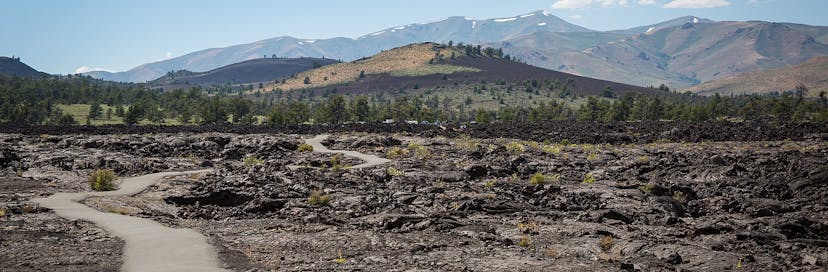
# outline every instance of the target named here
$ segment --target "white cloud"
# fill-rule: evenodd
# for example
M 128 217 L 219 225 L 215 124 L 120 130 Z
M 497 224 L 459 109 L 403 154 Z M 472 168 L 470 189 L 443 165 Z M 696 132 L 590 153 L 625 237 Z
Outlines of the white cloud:
M 599 4 L 604 7 L 609 7 L 615 5 L 628 6 L 629 0 L 559 0 L 551 6 L 556 9 L 577 9 L 587 7 L 593 4 Z
M 592 4 L 592 0 L 559 0 L 552 5 L 553 8 L 558 9 L 573 9 L 582 8 L 588 6 Z
M 93 68 L 86 66 L 82 66 L 75 69 L 74 74 L 85 73 L 95 71 L 109 71 L 108 69 L 100 68 L 99 67 Z
M 665 8 L 711 8 L 728 6 L 732 3 L 726 0 L 674 0 L 664 5 Z
M 583 19 L 583 16 L 578 14 L 573 15 L 569 16 L 571 19 L 578 20 Z
M 653 5 L 658 3 L 654 0 L 639 0 L 636 2 L 640 5 Z
M 174 56 L 173 55 L 171 52 L 166 52 L 163 58 L 162 58 L 157 61 L 162 61 L 170 59 Z

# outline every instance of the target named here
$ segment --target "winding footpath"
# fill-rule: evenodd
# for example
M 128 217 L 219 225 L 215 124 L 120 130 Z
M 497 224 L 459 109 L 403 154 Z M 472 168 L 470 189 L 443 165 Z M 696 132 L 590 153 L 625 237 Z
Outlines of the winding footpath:
M 112 213 L 101 212 L 80 203 L 84 199 L 95 196 L 101 196 L 136 195 L 167 176 L 171 176 L 203 173 L 213 171 L 210 169 L 181 172 L 164 172 L 123 179 L 118 190 L 101 192 L 57 193 L 46 198 L 38 198 L 31 201 L 55 212 L 59 216 L 72 220 L 83 220 L 92 222 L 125 241 L 123 271 L 228 271 L 221 268 L 216 252 L 209 244 L 206 237 L 191 229 L 176 229 L 164 226 L 157 222 L 147 219 Z M 380 165 L 390 162 L 390 160 L 354 151 L 342 150 L 331 150 L 320 143 L 330 135 L 319 135 L 305 141 L 314 148 L 314 152 L 329 153 L 337 153 L 361 159 L 365 162 L 350 168 L 366 168 Z
M 176 229 L 164 226 L 157 222 L 147 219 L 112 213 L 101 212 L 84 205 L 79 202 L 89 197 L 98 196 L 135 195 L 167 176 L 171 176 L 204 173 L 212 171 L 212 169 L 194 171 L 178 172 L 164 172 L 123 179 L 118 190 L 103 192 L 57 193 L 46 198 L 37 198 L 32 201 L 55 212 L 59 216 L 72 220 L 83 220 L 92 222 L 125 241 L 123 271 L 226 271 L 220 267 L 216 251 L 210 246 L 206 237 L 191 229 Z
M 313 147 L 313 152 L 328 153 L 337 153 L 356 158 L 360 159 L 364 161 L 364 163 L 357 165 L 351 166 L 352 169 L 367 168 L 376 166 L 384 164 L 390 162 L 390 160 L 373 155 L 364 154 L 356 151 L 344 150 L 333 150 L 329 149 L 320 143 L 329 137 L 329 135 L 325 135 L 323 134 L 307 140 L 305 142 Z

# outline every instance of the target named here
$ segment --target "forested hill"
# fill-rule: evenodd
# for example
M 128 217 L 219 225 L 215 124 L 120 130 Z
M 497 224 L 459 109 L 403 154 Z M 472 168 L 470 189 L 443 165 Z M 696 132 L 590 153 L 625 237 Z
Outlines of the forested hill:
M 0 75 L 8 76 L 29 77 L 38 77 L 47 76 L 47 74 L 40 72 L 20 61 L 20 58 L 12 57 L 13 58 L 5 57 L 0 57 Z

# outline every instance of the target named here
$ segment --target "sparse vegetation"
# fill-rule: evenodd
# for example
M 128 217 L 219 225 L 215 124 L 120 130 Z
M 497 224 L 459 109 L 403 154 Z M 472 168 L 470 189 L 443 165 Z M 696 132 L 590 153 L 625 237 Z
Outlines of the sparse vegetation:
M 297 151 L 302 152 L 313 152 L 313 146 L 310 145 L 305 143 L 301 143 L 297 148 Z
M 656 185 L 652 183 L 647 183 L 649 184 L 639 186 L 639 188 L 641 191 L 649 194 L 652 193 L 652 190 L 655 189 Z
M 679 202 L 684 202 L 686 201 L 686 197 L 683 192 L 679 191 L 675 191 L 673 195 L 673 199 Z
M 601 248 L 605 251 L 609 251 L 613 246 L 613 237 L 609 236 L 604 236 L 599 240 L 599 244 Z
M 391 147 L 386 153 L 386 157 L 390 159 L 396 159 L 401 158 L 408 157 L 409 153 L 409 150 L 404 148 L 398 147 Z
M 593 162 L 598 160 L 599 158 L 598 154 L 594 152 L 592 152 L 588 154 L 586 158 L 587 160 L 588 161 Z
M 329 195 L 323 193 L 322 190 L 312 190 L 308 198 L 308 202 L 310 205 L 319 206 L 325 206 L 330 204 L 331 198 Z
M 338 264 L 343 264 L 347 262 L 347 259 L 343 257 L 341 250 L 338 250 L 338 259 L 337 257 L 334 261 Z
M 539 172 L 537 173 L 535 173 L 530 179 L 529 184 L 532 185 L 536 186 L 538 185 L 542 185 L 546 184 L 547 180 L 547 177 L 541 173 Z
M 243 159 L 243 165 L 248 167 L 253 166 L 258 166 L 263 164 L 264 162 L 263 160 L 254 156 L 248 156 Z
M 518 229 L 521 233 L 528 234 L 537 233 L 539 229 L 539 225 L 536 221 L 532 220 L 529 220 L 525 222 L 521 222 L 517 224 Z
M 518 246 L 523 248 L 527 248 L 531 246 L 531 242 L 530 238 L 526 235 L 522 235 L 517 244 Z
M 595 182 L 596 180 L 593 174 L 591 173 L 587 173 L 584 177 L 582 182 L 590 184 Z
M 465 134 L 463 134 L 458 137 L 457 137 L 455 141 L 458 146 L 463 150 L 468 151 L 474 151 L 478 149 L 480 145 L 479 141 L 474 139 L 469 136 Z
M 109 169 L 99 169 L 92 172 L 88 178 L 88 182 L 92 190 L 99 191 L 110 191 L 115 189 L 115 184 L 116 176 L 113 170 Z
M 524 153 L 526 150 L 525 146 L 521 143 L 519 142 L 513 141 L 504 145 L 504 146 L 509 153 L 515 155 Z
M 392 167 L 388 167 L 386 171 L 387 174 L 391 176 L 397 176 L 395 177 L 404 176 L 405 174 L 405 172 L 396 168 Z
M 422 160 L 431 158 L 431 154 L 429 150 L 426 147 L 416 143 L 412 142 L 408 144 L 408 151 L 409 149 L 413 153 L 415 157 Z

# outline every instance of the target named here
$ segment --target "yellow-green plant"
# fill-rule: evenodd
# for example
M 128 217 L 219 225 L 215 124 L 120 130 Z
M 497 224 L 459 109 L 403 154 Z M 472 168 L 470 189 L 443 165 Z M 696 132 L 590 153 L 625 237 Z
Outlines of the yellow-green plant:
M 639 163 L 646 163 L 650 161 L 650 158 L 648 156 L 644 155 L 636 158 L 636 162 Z
M 496 183 L 496 179 L 492 179 L 488 181 L 487 180 L 484 184 L 484 187 L 489 188 L 493 187 Z
M 518 142 L 514 141 L 508 143 L 504 146 L 509 153 L 514 154 L 521 154 L 525 152 L 526 150 L 525 146 Z
M 248 156 L 243 159 L 243 165 L 246 166 L 254 166 L 261 165 L 265 162 L 263 160 L 253 156 Z
M 110 191 L 115 189 L 115 184 L 116 176 L 113 170 L 109 169 L 99 169 L 92 172 L 89 177 L 88 181 L 92 189 L 96 191 Z
M 592 173 L 588 173 L 584 176 L 583 183 L 594 183 L 596 180 L 593 174 Z
M 561 148 L 560 146 L 556 145 L 544 145 L 542 148 L 543 152 L 556 155 L 560 153 L 562 149 Z
M 686 197 L 683 192 L 679 191 L 675 191 L 677 192 L 674 192 L 673 199 L 680 202 L 684 202 L 686 201 Z
M 4 208 L 0 208 L 0 217 L 5 217 L 7 213 L 5 209 Z
M 312 148 L 314 147 L 310 145 L 305 143 L 301 143 L 297 148 L 297 151 L 302 152 L 311 152 L 315 149 Z
M 647 183 L 649 184 L 639 186 L 639 189 L 642 191 L 646 193 L 652 193 L 652 190 L 655 189 L 656 185 L 651 183 Z
M 599 157 L 596 152 L 595 154 L 594 152 L 589 154 L 588 154 L 586 158 L 588 162 L 589 161 L 596 161 L 600 158 Z
M 418 158 L 419 159 L 428 159 L 432 156 L 431 155 L 430 151 L 424 146 L 411 142 L 408 146 L 408 150 L 414 153 L 414 156 Z
M 405 175 L 404 171 L 396 169 L 397 168 L 392 167 L 388 167 L 387 170 L 387 174 L 391 176 L 403 176 Z
M 457 137 L 456 144 L 462 149 L 468 151 L 474 151 L 478 149 L 479 145 L 480 145 L 478 141 L 465 134 L 463 134 Z
M 334 261 L 338 264 L 343 264 L 347 262 L 347 259 L 342 256 L 341 250 L 339 250 L 338 253 L 338 258 L 334 259 Z
M 409 155 L 409 150 L 407 149 L 402 148 L 398 147 L 391 147 L 387 152 L 386 156 L 391 159 L 394 159 L 406 157 Z
M 332 198 L 328 195 L 324 194 L 321 190 L 312 190 L 308 198 L 308 203 L 312 205 L 319 206 L 321 206 L 328 205 L 331 199 Z
M 524 248 L 528 248 L 531 244 L 531 242 L 528 236 L 525 235 L 524 234 L 518 242 L 517 245 Z
M 537 172 L 531 177 L 529 182 L 531 186 L 532 185 L 542 185 L 546 183 L 546 176 L 539 172 Z

